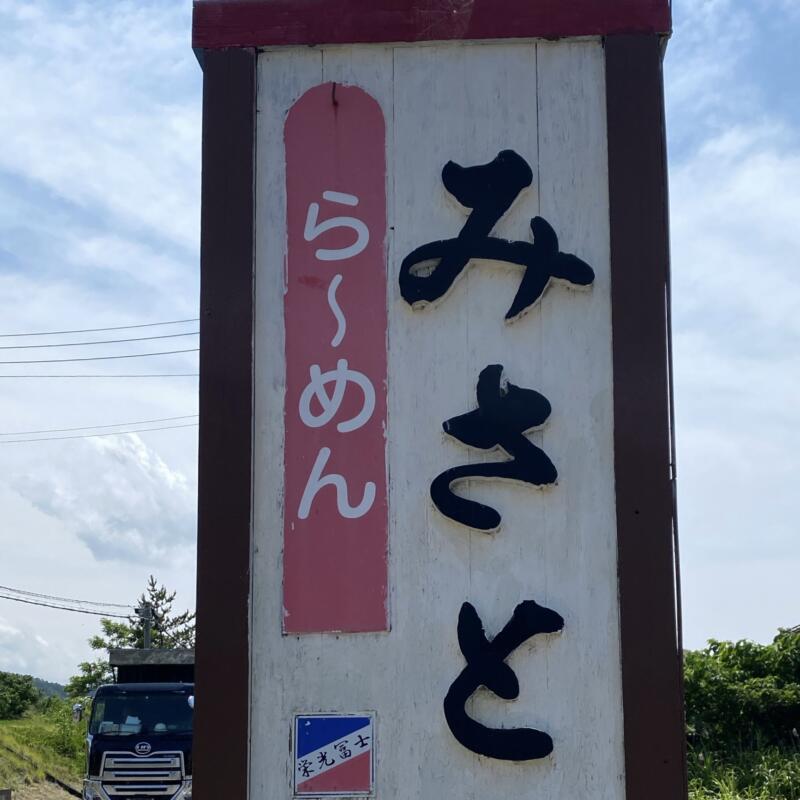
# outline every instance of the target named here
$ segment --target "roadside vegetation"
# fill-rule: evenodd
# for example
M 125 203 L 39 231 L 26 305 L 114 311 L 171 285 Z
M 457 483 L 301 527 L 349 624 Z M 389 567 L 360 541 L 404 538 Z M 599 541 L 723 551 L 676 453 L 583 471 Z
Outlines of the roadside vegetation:
M 800 630 L 782 630 L 769 646 L 746 641 L 728 642 L 711 641 L 705 650 L 687 653 L 685 657 L 685 683 L 690 787 L 692 800 L 800 800 Z
M 27 707 L 0 721 L 0 787 L 18 790 L 24 787 L 44 782 L 50 775 L 76 788 L 80 788 L 82 780 L 85 735 L 86 731 L 85 722 L 76 722 L 72 719 L 71 702 L 54 696 L 46 697 L 38 694 Z M 0 687 L 13 683 L 19 685 L 18 679 L 25 676 L 10 676 L 6 673 L 0 673 Z

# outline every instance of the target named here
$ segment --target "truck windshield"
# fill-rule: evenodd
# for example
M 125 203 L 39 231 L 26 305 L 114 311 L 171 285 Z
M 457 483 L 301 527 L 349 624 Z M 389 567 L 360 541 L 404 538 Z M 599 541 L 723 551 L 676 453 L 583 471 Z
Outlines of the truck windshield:
M 92 735 L 132 736 L 137 735 L 170 735 L 191 733 L 193 713 L 188 694 L 181 692 L 127 692 L 118 694 L 105 694 L 96 698 L 93 704 L 89 729 Z

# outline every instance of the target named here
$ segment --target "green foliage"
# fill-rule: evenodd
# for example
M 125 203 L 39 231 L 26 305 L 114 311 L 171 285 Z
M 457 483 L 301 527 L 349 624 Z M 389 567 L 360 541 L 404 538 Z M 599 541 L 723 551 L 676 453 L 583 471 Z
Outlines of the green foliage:
M 82 721 L 77 721 L 72 718 L 72 702 L 61 700 L 52 703 L 45 716 L 50 723 L 42 740 L 47 747 L 73 764 L 77 771 L 82 771 L 85 757 L 85 745 L 87 730 L 88 713 L 91 701 L 87 698 L 84 703 L 85 712 Z
M 44 768 L 32 758 L 28 752 L 20 752 L 23 748 L 17 743 L 14 737 L 9 735 L 6 726 L 10 723 L 3 721 L 0 725 L 0 787 L 9 788 L 15 791 L 27 785 L 37 783 L 44 780 Z
M 782 630 L 768 646 L 746 641 L 732 642 L 711 641 L 705 650 L 685 654 L 685 683 L 690 791 L 692 800 L 800 800 L 800 630 Z
M 188 611 L 178 614 L 173 614 L 172 609 L 176 595 L 176 591 L 170 592 L 163 585 L 159 587 L 155 578 L 150 575 L 146 592 L 141 595 L 138 602 L 139 607 L 146 603 L 151 606 L 153 615 L 152 644 L 153 648 L 169 648 L 184 649 L 193 648 L 195 643 L 195 614 Z M 134 634 L 133 644 L 128 646 L 144 647 L 144 627 L 140 619 L 132 619 Z
M 746 641 L 736 643 L 711 641 L 705 650 L 685 654 L 685 682 L 687 721 L 690 746 L 702 752 L 724 753 L 770 746 L 795 747 L 800 726 L 800 632 L 782 630 L 769 646 Z
M 0 719 L 17 719 L 38 700 L 40 692 L 35 688 L 32 676 L 0 672 Z
M 745 750 L 730 754 L 728 758 L 723 759 L 689 750 L 690 799 L 695 800 L 800 800 L 800 753 L 773 748 L 750 751 Z
M 170 592 L 151 575 L 146 590 L 137 601 L 137 608 L 149 603 L 152 610 L 152 648 L 186 649 L 194 647 L 195 637 L 195 614 L 188 611 L 175 615 L 172 610 L 176 592 Z M 93 650 L 106 652 L 118 648 L 144 648 L 144 624 L 140 616 L 130 616 L 127 621 L 101 618 L 101 633 L 90 638 L 89 643 Z M 93 661 L 79 664 L 80 673 L 70 679 L 66 687 L 67 696 L 74 698 L 89 695 L 100 685 L 113 682 L 114 677 L 106 656 Z
M 0 723 L 0 775 L 8 774 L 8 783 L 14 786 L 41 781 L 47 772 L 72 785 L 80 786 L 85 764 L 86 721 L 76 722 L 72 719 L 71 702 L 52 697 L 48 702 L 49 708 L 46 713 L 38 712 L 30 713 L 22 719 Z
M 98 686 L 113 682 L 113 672 L 107 660 L 99 659 L 93 662 L 83 662 L 79 664 L 79 674 L 70 678 L 66 686 L 66 693 L 69 698 L 78 698 L 90 695 Z
M 32 677 L 0 673 L 0 705 L 5 708 L 0 725 L 0 786 L 16 789 L 45 780 L 45 773 L 54 774 L 66 782 L 79 786 L 84 764 L 86 724 L 73 722 L 71 712 L 71 704 L 53 694 L 46 696 L 37 691 Z

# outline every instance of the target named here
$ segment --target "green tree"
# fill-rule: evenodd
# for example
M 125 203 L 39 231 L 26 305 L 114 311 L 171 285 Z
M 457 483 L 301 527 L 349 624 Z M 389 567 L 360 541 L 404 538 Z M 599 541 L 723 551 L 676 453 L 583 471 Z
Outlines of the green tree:
M 155 578 L 151 574 L 146 591 L 140 596 L 137 607 L 141 609 L 146 602 L 152 608 L 152 647 L 157 648 L 167 648 L 186 649 L 193 648 L 195 643 L 195 613 L 187 611 L 177 614 L 173 613 L 173 606 L 176 596 L 176 591 L 169 592 L 164 585 L 159 587 Z M 130 619 L 134 634 L 132 647 L 144 647 L 144 625 L 139 617 Z
M 67 694 L 71 697 L 83 697 L 89 694 L 98 686 L 113 681 L 113 673 L 108 663 L 107 652 L 118 648 L 144 648 L 145 625 L 141 615 L 128 617 L 127 622 L 119 619 L 101 618 L 101 633 L 90 638 L 89 643 L 93 650 L 106 652 L 105 656 L 94 661 L 79 664 L 79 674 L 71 678 L 66 687 Z M 195 647 L 195 614 L 187 610 L 179 614 L 173 612 L 176 591 L 171 592 L 163 585 L 159 586 L 155 577 L 150 575 L 146 589 L 137 600 L 136 609 L 142 609 L 149 604 L 152 620 L 152 648 L 187 649 Z
M 99 659 L 93 661 L 81 662 L 78 666 L 79 674 L 71 677 L 67 683 L 65 689 L 69 698 L 80 698 L 88 696 L 100 685 L 113 682 L 114 678 L 112 670 L 107 660 Z
M 695 749 L 722 754 L 766 746 L 796 748 L 800 726 L 800 630 L 781 630 L 770 645 L 763 645 L 748 641 L 726 642 L 711 640 L 705 650 L 685 653 L 685 687 L 687 722 L 690 746 Z
M 14 719 L 19 717 L 39 699 L 39 691 L 35 688 L 32 676 L 0 672 L 0 719 Z

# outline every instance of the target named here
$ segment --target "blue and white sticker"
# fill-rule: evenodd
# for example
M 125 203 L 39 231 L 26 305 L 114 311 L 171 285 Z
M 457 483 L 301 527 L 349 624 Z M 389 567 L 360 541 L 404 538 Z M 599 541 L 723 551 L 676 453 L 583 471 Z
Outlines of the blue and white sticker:
M 303 714 L 294 716 L 294 796 L 299 797 L 368 797 L 374 793 L 374 775 L 375 729 L 373 712 L 353 714 Z

